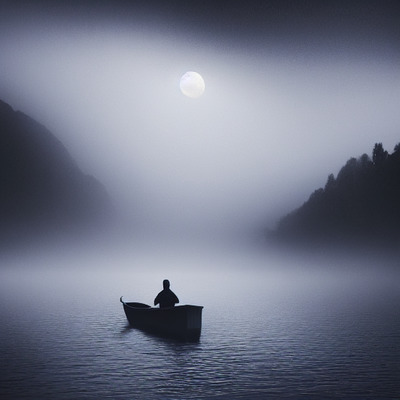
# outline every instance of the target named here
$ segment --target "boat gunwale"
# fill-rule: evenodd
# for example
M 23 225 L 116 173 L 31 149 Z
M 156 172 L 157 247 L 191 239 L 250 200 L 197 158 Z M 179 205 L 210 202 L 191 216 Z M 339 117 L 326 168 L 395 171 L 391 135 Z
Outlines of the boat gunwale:
M 123 298 L 121 295 L 120 301 L 123 305 L 131 309 L 139 311 L 141 310 L 144 311 L 160 311 L 166 310 L 164 311 L 186 308 L 199 308 L 203 310 L 204 306 L 192 305 L 189 304 L 179 305 L 171 307 L 159 308 L 161 307 L 153 307 L 144 303 L 132 302 L 126 302 L 121 298 Z M 131 305 L 134 304 L 140 304 L 144 307 L 136 307 Z

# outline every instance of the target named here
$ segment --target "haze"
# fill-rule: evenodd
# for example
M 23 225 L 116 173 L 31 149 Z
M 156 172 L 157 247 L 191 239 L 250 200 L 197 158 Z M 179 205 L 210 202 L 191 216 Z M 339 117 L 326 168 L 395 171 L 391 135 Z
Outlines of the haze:
M 105 186 L 116 207 L 123 229 L 106 230 L 106 235 L 57 240 L 47 233 L 10 247 L 0 254 L 0 355 L 0 398 L 79 399 L 175 398 L 208 399 L 323 398 L 399 398 L 400 281 L 398 255 L 374 248 L 302 248 L 271 246 L 260 240 L 261 231 L 274 227 L 279 218 L 301 205 L 315 189 L 324 186 L 330 173 L 337 174 L 349 158 L 371 153 L 376 141 L 391 153 L 400 139 L 400 35 L 400 1 L 383 0 L 246 0 L 191 1 L 179 0 L 0 1 L 0 99 L 44 125 L 62 142 L 83 172 L 94 176 Z M 130 328 L 119 299 L 152 304 L 166 277 L 182 303 L 204 306 L 200 343 L 177 343 Z M 197 71 L 204 78 L 206 90 L 199 99 L 191 99 L 180 93 L 179 80 L 186 71 Z
M 1 16 L 0 57 L 0 97 L 14 108 L 23 111 L 44 125 L 59 138 L 83 170 L 99 179 L 106 187 L 128 224 L 143 232 L 172 235 L 241 236 L 274 225 L 280 217 L 303 203 L 314 190 L 325 184 L 328 174 L 337 172 L 350 157 L 370 153 L 375 142 L 381 142 L 390 152 L 399 141 L 400 114 L 398 110 L 400 95 L 399 55 L 396 39 L 387 30 L 376 31 L 376 25 L 370 37 L 361 38 L 369 26 L 360 24 L 358 35 L 333 24 L 328 32 L 314 23 L 306 36 L 303 24 L 288 30 L 289 22 L 280 30 L 278 20 L 268 32 L 252 27 L 252 19 L 243 27 L 243 37 L 230 37 L 225 23 L 212 22 L 203 32 L 196 23 L 190 28 L 190 19 L 148 12 L 124 16 L 122 11 L 105 15 L 111 8 L 72 10 L 47 8 L 43 5 L 5 7 Z M 188 70 L 198 71 L 204 78 L 207 90 L 201 98 L 193 100 L 183 96 L 179 89 L 179 78 Z

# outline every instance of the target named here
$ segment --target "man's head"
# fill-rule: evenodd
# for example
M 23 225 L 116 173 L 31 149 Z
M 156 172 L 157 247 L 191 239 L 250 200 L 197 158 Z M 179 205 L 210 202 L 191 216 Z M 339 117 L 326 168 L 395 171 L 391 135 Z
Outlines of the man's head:
M 165 279 L 163 282 L 163 288 L 165 289 L 169 289 L 170 285 L 170 284 L 169 280 Z

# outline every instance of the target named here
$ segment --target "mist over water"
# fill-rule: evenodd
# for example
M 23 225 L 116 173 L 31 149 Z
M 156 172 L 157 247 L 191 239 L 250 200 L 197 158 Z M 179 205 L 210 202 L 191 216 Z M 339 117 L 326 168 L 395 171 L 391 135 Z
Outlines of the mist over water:
M 62 142 L 84 172 L 95 176 L 106 187 L 118 213 L 113 228 L 90 235 L 61 239 L 39 234 L 15 250 L 10 248 L 0 257 L 0 397 L 17 399 L 126 398 L 144 399 L 393 398 L 399 395 L 400 292 L 398 259 L 380 249 L 305 249 L 271 246 L 261 240 L 260 232 L 274 225 L 280 217 L 300 205 L 351 157 L 370 152 L 375 142 L 381 142 L 390 152 L 399 141 L 400 101 L 398 26 L 395 15 L 369 11 L 375 8 L 363 7 L 356 19 L 329 5 L 321 20 L 306 10 L 270 8 L 240 25 L 240 17 L 253 13 L 234 8 L 227 10 L 228 20 L 202 27 L 202 20 L 188 18 L 188 7 L 174 17 L 178 2 L 164 2 L 161 9 L 134 6 L 127 14 L 100 1 L 96 10 L 92 5 L 42 7 L 46 0 L 28 4 L 16 2 L 0 7 L 0 98 L 44 125 Z M 204 305 L 201 342 L 187 344 L 156 338 L 129 327 L 118 298 L 151 304 L 166 277 L 182 304 Z M 189 69 L 200 72 L 207 88 L 201 99 L 186 99 L 179 91 L 179 78 Z M 329 23 L 323 18 L 337 16 Z
M 121 398 L 161 399 L 165 398 L 234 399 L 276 397 L 319 398 L 390 398 L 398 394 L 399 324 L 399 272 L 388 259 L 378 264 L 372 258 L 341 256 L 334 258 L 286 253 L 276 249 L 234 248 L 162 245 L 146 241 L 146 246 L 137 243 L 87 248 L 54 249 L 3 259 L 0 280 L 2 330 L 0 334 L 3 362 L 0 371 L 1 395 L 12 398 Z M 181 304 L 204 305 L 202 335 L 198 344 L 186 344 L 151 336 L 128 326 L 119 298 L 151 304 L 166 277 L 170 280 L 172 290 L 178 295 Z

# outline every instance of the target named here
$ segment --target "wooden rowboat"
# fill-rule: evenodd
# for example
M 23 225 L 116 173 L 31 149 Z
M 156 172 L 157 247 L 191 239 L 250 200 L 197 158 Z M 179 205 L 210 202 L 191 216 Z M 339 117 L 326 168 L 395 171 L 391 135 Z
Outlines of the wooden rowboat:
M 121 296 L 120 300 L 123 305 L 124 311 L 131 326 L 149 332 L 159 335 L 186 341 L 198 341 L 201 333 L 202 313 L 203 306 L 184 305 L 167 308 L 155 308 L 142 303 L 132 302 L 124 302 Z

